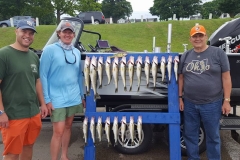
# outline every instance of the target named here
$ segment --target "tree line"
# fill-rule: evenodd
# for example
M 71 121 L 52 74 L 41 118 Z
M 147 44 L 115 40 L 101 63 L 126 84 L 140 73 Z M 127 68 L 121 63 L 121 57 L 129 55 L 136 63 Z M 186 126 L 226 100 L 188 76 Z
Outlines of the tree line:
M 92 11 L 102 11 L 105 17 L 112 17 L 114 22 L 121 18 L 126 19 L 131 16 L 133 11 L 132 8 L 131 3 L 126 0 L 104 0 L 100 3 L 98 3 L 98 0 L 0 0 L 0 20 L 5 20 L 10 18 L 14 16 L 28 15 L 34 17 L 38 17 L 40 21 L 40 24 L 55 24 L 60 22 L 60 15 L 67 14 L 71 16 L 76 16 L 79 12 Z M 202 4 L 201 0 L 154 0 L 154 4 L 149 10 L 150 14 L 159 16 L 161 20 L 170 18 L 174 14 L 176 14 L 177 18 L 187 18 L 192 15 L 199 13 L 204 17 L 202 18 L 208 18 L 209 13 L 213 13 L 213 18 L 217 18 L 223 13 L 229 13 L 231 17 L 240 12 L 240 5 L 239 0 L 215 0 Z
M 155 15 L 160 16 L 160 19 L 163 20 L 170 18 L 175 14 L 177 19 L 182 18 L 187 18 L 192 15 L 195 15 L 199 13 L 203 16 L 203 19 L 208 19 L 209 17 L 209 13 L 212 13 L 213 18 L 217 18 L 223 13 L 229 13 L 230 17 L 234 17 L 237 13 L 240 13 L 240 5 L 239 0 L 214 0 L 204 3 L 203 4 L 201 0 L 154 0 L 154 5 L 149 10 L 152 15 Z

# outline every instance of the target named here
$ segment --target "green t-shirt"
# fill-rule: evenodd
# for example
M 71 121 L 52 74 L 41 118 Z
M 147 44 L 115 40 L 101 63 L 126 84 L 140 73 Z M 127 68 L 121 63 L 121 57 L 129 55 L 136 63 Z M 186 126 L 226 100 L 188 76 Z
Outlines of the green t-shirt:
M 39 104 L 36 92 L 36 81 L 39 77 L 39 58 L 35 53 L 30 50 L 27 52 L 20 51 L 15 49 L 10 46 L 7 46 L 0 49 L 0 78 L 2 81 L 0 87 L 2 94 L 2 98 L 5 112 L 10 120 L 15 119 L 29 118 L 39 113 Z

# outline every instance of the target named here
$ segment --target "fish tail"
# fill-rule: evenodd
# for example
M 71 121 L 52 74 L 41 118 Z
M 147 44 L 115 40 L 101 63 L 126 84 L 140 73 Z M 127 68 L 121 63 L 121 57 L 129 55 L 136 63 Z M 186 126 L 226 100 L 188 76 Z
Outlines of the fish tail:
M 97 99 L 101 99 L 101 98 L 97 92 L 94 96 L 95 101 Z
M 138 86 L 137 92 L 139 92 L 140 88 L 140 86 Z
M 124 90 L 125 91 L 127 91 L 127 87 L 125 85 Z
M 130 86 L 129 91 L 132 91 L 132 86 Z

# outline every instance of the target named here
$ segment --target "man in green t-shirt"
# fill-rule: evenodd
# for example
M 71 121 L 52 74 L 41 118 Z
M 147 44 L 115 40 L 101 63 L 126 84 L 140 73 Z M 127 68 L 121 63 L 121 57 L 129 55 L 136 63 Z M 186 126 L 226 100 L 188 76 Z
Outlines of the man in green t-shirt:
M 33 145 L 40 132 L 42 126 L 41 122 L 41 118 L 45 118 L 47 116 L 48 112 L 43 96 L 41 83 L 39 77 L 39 60 L 37 55 L 28 48 L 32 43 L 34 39 L 34 35 L 36 31 L 34 25 L 29 21 L 19 21 L 19 22 L 15 31 L 16 36 L 16 40 L 13 44 L 4 47 L 0 49 L 0 125 L 4 147 L 3 156 L 5 160 L 32 160 Z M 39 111 L 39 101 L 41 106 Z

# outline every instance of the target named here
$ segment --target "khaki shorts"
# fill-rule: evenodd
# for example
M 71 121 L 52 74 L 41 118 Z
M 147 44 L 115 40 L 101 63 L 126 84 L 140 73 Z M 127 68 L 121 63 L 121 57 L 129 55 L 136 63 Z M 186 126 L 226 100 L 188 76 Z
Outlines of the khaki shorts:
M 52 122 L 56 122 L 65 121 L 66 119 L 67 118 L 72 116 L 76 114 L 77 113 L 83 113 L 83 105 L 81 104 L 77 105 L 63 108 L 59 108 L 52 110 L 51 121 Z
M 3 155 L 6 155 L 10 153 L 13 154 L 19 154 L 22 152 L 23 146 L 28 145 L 33 145 L 40 133 L 41 128 L 42 126 L 40 113 L 36 115 L 30 118 L 26 118 L 13 120 L 9 120 L 9 127 L 7 128 L 1 128 L 1 131 L 3 140 L 4 148 Z

